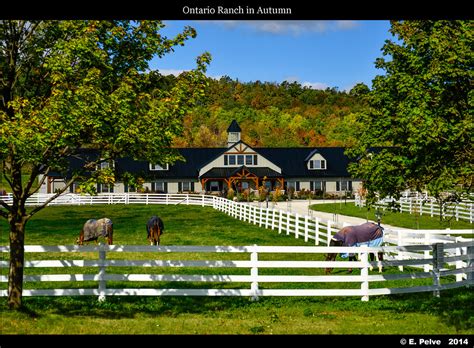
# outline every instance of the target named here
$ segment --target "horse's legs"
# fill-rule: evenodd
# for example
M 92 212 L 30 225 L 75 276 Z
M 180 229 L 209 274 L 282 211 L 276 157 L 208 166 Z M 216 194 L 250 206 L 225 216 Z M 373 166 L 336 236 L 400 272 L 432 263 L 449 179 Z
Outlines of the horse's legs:
M 379 261 L 383 261 L 383 252 L 379 252 L 378 254 L 377 252 L 378 260 Z M 379 268 L 379 273 L 382 273 L 383 269 L 383 267 L 380 263 Z
M 326 256 L 325 261 L 335 261 L 337 254 L 335 253 L 328 253 Z M 327 274 L 331 273 L 332 269 L 333 268 L 326 268 L 325 270 L 325 274 Z
M 349 261 L 357 261 L 357 257 L 354 255 L 349 255 Z M 351 268 L 349 268 L 348 271 L 350 273 L 352 273 L 353 269 Z

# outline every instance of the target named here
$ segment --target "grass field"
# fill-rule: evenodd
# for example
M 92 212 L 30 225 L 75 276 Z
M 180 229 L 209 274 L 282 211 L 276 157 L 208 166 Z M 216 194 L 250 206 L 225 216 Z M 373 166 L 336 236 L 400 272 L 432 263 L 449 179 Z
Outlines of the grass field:
M 471 289 L 461 288 L 441 292 L 440 299 L 429 293 L 409 294 L 371 297 L 369 302 L 363 302 L 357 297 L 263 297 L 256 302 L 244 297 L 142 297 L 136 296 L 110 297 L 104 302 L 98 302 L 96 297 L 24 297 L 24 311 L 14 312 L 7 310 L 5 298 L 0 299 L 1 334 L 240 334 L 474 334 L 474 293 Z M 47 207 L 28 223 L 26 235 L 26 244 L 59 245 L 73 244 L 84 221 L 89 218 L 110 217 L 114 223 L 114 244 L 128 244 L 147 245 L 145 225 L 147 219 L 155 213 L 165 221 L 165 232 L 162 238 L 162 245 L 305 245 L 304 240 L 299 239 L 236 220 L 211 208 L 188 206 L 103 205 L 99 206 L 64 207 Z M 0 219 L 0 245 L 8 245 L 7 223 Z M 46 254 L 40 258 L 52 257 Z
M 439 216 L 430 217 L 429 215 L 421 215 L 410 214 L 406 212 L 393 212 L 386 210 L 379 210 L 382 214 L 381 219 L 381 225 L 386 224 L 399 227 L 414 229 L 444 229 L 448 228 L 453 229 L 467 229 L 472 230 L 474 225 L 467 221 L 462 220 L 456 221 L 455 218 L 440 220 Z M 373 207 L 370 210 L 366 207 L 357 207 L 354 203 L 350 202 L 335 203 L 315 204 L 309 206 L 312 210 L 336 214 L 358 217 L 374 221 L 376 220 L 376 211 Z

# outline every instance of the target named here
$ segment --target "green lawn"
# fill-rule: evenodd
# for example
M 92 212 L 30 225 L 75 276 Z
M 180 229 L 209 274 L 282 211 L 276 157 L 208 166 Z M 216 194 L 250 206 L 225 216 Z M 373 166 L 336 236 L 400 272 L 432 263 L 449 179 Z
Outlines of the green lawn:
M 138 296 L 110 297 L 103 303 L 98 302 L 96 297 L 24 297 L 24 311 L 14 312 L 7 310 L 5 298 L 0 299 L 1 334 L 248 334 L 474 334 L 474 292 L 465 288 L 443 291 L 438 299 L 430 293 L 409 294 L 371 297 L 369 302 L 363 302 L 357 297 L 264 297 L 256 301 L 238 297 L 142 297 Z M 89 218 L 110 217 L 114 223 L 114 244 L 128 244 L 147 245 L 145 225 L 148 218 L 155 213 L 165 221 L 165 232 L 162 238 L 162 245 L 309 245 L 302 240 L 240 221 L 207 207 L 188 206 L 104 205 L 100 206 L 62 207 L 47 207 L 28 223 L 25 244 L 62 245 L 73 244 L 83 223 Z M 7 223 L 0 219 L 0 245 L 8 245 Z M 61 257 L 69 259 L 91 258 L 90 253 L 66 254 L 61 252 Z M 57 258 L 58 254 L 47 253 L 34 256 L 43 259 Z M 71 288 L 70 284 L 55 283 L 54 287 Z M 29 274 L 46 272 L 41 269 L 28 269 Z M 147 269 L 145 273 L 153 272 L 162 273 L 162 269 Z M 188 285 L 198 287 L 211 287 L 206 283 Z M 187 270 L 178 268 L 171 271 L 179 274 Z M 265 287 L 279 286 L 271 283 L 261 283 Z M 283 286 L 311 286 L 304 283 Z M 320 275 L 322 270 L 306 270 Z M 340 269 L 335 274 L 346 274 L 346 270 Z M 71 271 L 67 269 L 57 269 L 58 273 Z M 83 269 L 76 269 L 73 273 L 84 273 Z M 329 286 L 323 283 L 315 283 L 320 287 Z M 152 283 L 144 283 L 143 287 L 151 287 Z M 198 255 L 186 255 L 194 260 Z M 232 259 L 236 259 L 238 254 L 230 254 Z M 341 287 L 343 283 L 336 283 L 333 287 Z M 35 287 L 49 285 L 35 283 Z M 89 287 L 79 283 L 78 287 Z M 116 252 L 113 258 L 120 258 Z M 92 281 L 90 287 L 97 287 Z
M 394 212 L 386 210 L 384 211 L 380 209 L 381 216 L 381 224 L 387 224 L 393 226 L 415 229 L 444 229 L 448 228 L 453 229 L 467 229 L 472 230 L 474 225 L 467 221 L 462 220 L 456 221 L 455 218 L 447 219 L 440 221 L 439 216 L 430 217 L 429 215 L 418 215 L 406 213 Z M 314 204 L 309 207 L 316 211 L 358 217 L 370 220 L 376 221 L 376 209 L 373 208 L 369 209 L 366 207 L 357 207 L 353 202 L 339 203 Z

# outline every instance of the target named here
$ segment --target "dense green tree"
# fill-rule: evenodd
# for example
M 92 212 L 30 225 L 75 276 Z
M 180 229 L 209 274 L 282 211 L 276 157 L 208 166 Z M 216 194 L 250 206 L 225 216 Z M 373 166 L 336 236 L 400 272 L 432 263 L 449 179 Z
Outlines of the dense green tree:
M 84 158 L 84 170 L 94 171 L 101 162 L 127 155 L 157 163 L 173 163 L 179 156 L 170 148 L 173 137 L 182 133 L 182 119 L 188 109 L 193 106 L 203 93 L 206 83 L 204 73 L 211 57 L 206 53 L 197 59 L 197 68 L 174 79 L 165 78 L 154 72 L 147 73 L 149 61 L 173 51 L 173 47 L 196 35 L 195 29 L 188 27 L 174 38 L 169 39 L 158 32 L 165 26 L 159 21 L 0 21 L 0 159 L 4 176 L 13 193 L 13 204 L 0 200 L 0 216 L 7 219 L 10 227 L 10 262 L 8 292 L 9 308 L 21 308 L 22 300 L 25 230 L 27 221 L 48 203 L 67 189 L 70 184 L 85 173 L 78 172 L 45 204 L 26 210 L 25 201 L 41 187 L 42 181 L 34 185 L 39 173 L 47 174 L 52 170 L 66 170 L 68 166 L 67 158 L 80 156 L 82 147 L 96 148 L 100 153 L 100 158 Z M 97 171 L 96 180 L 113 181 L 113 173 Z M 24 167 L 28 167 L 29 178 L 22 181 Z
M 374 199 L 376 194 L 397 196 L 403 189 L 426 190 L 442 203 L 447 196 L 443 193 L 452 190 L 469 193 L 472 189 L 474 158 L 472 135 L 474 134 L 473 109 L 473 44 L 474 22 L 457 20 L 447 21 L 418 20 L 414 21 L 392 21 L 390 31 L 396 37 L 395 41 L 388 40 L 383 47 L 384 58 L 377 59 L 376 67 L 384 70 L 386 74 L 377 76 L 373 81 L 372 91 L 367 95 L 370 108 L 367 112 L 359 113 L 358 122 L 362 125 L 356 137 L 357 141 L 350 153 L 358 158 L 359 162 L 350 169 L 354 176 L 364 179 L 370 198 Z M 377 151 L 369 152 L 372 146 L 388 146 Z

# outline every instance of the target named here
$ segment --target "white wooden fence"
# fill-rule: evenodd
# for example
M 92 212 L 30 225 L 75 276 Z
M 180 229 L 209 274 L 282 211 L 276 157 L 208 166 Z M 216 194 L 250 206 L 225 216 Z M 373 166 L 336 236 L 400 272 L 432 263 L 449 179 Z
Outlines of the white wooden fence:
M 445 244 L 440 243 L 428 246 L 417 246 L 370 248 L 295 246 L 137 246 L 132 245 L 64 246 L 25 246 L 26 257 L 23 296 L 69 296 L 92 295 L 104 300 L 106 296 L 120 295 L 159 296 L 248 296 L 256 299 L 261 296 L 357 296 L 368 302 L 369 296 L 432 291 L 438 297 L 441 290 L 474 285 L 473 279 L 474 247 L 471 241 Z M 433 251 L 430 258 L 369 262 L 368 253 L 382 250 L 387 254 L 398 251 L 417 252 Z M 385 267 L 423 265 L 431 265 L 433 272 L 370 273 L 369 268 L 380 265 Z M 360 261 L 326 261 L 314 260 L 315 255 L 330 252 L 353 252 L 360 255 Z M 74 253 L 81 255 L 82 259 L 45 259 L 28 257 L 41 253 Z M 321 268 L 360 268 L 360 273 L 337 275 L 323 275 Z M 151 254 L 149 259 L 133 259 L 132 256 L 124 258 L 123 253 L 132 253 Z M 217 254 L 246 254 L 245 258 L 240 257 L 233 261 L 223 257 L 216 259 Z M 87 286 L 76 288 L 54 288 L 54 282 L 62 282 L 69 287 L 86 282 Z M 446 250 L 468 250 L 454 257 L 448 255 Z M 42 274 L 29 273 L 29 269 L 42 268 Z M 186 287 L 169 287 L 176 282 L 184 282 Z M 212 283 L 214 288 L 202 288 L 201 283 Z M 8 282 L 8 276 L 0 275 L 0 283 Z M 2 269 L 8 268 L 8 261 L 0 261 Z M 1 246 L 0 253 L 9 252 L 9 247 Z M 57 273 L 60 268 L 67 268 L 67 274 Z M 143 287 L 143 282 L 154 282 L 151 287 Z M 276 255 L 276 260 L 267 258 L 265 254 Z M 0 290 L 0 296 L 7 296 L 7 290 Z M 87 273 L 72 273 L 83 268 Z M 300 284 L 296 287 L 285 287 L 286 284 Z M 453 261 L 456 267 L 444 266 Z M 175 254 L 181 255 L 176 259 L 169 256 Z M 197 254 L 204 254 L 206 259 L 199 258 Z M 304 260 L 295 256 L 306 255 Z M 91 259 L 91 252 L 98 256 Z M 52 270 L 47 274 L 43 269 Z M 143 273 L 146 268 L 151 273 Z M 191 254 L 195 259 L 188 259 Z M 390 281 L 390 286 L 383 286 Z M 112 259 L 118 255 L 120 259 Z
M 174 204 L 209 206 L 236 218 L 266 228 L 270 228 L 287 235 L 291 234 L 298 238 L 304 238 L 305 242 L 328 246 L 332 235 L 342 226 L 337 222 L 280 210 L 260 207 L 246 203 L 231 201 L 217 196 L 189 194 L 152 194 L 127 193 L 123 194 L 100 194 L 96 196 L 84 196 L 73 194 L 63 194 L 49 205 L 133 204 Z M 427 231 L 386 229 L 384 237 L 385 245 L 383 250 L 386 255 L 385 266 L 397 265 L 401 273 L 406 265 L 423 268 L 423 277 L 428 277 L 436 271 L 433 261 L 436 256 L 433 252 L 433 245 L 444 244 L 445 263 L 456 270 L 446 269 L 442 275 L 455 275 L 457 287 L 472 282 L 472 254 L 467 245 L 473 245 L 472 239 L 459 236 L 451 236 L 457 234 L 472 235 L 474 231 L 464 230 L 431 230 Z M 374 276 L 362 275 L 367 267 L 367 260 L 362 259 L 359 263 L 351 262 L 351 267 L 363 269 L 361 276 L 370 278 L 357 278 L 364 284 L 370 281 L 389 280 L 391 276 Z M 317 282 L 354 282 L 355 276 L 318 276 Z M 333 290 L 323 290 L 291 289 L 292 294 L 334 295 Z M 364 298 L 370 295 L 392 293 L 385 290 L 372 290 L 362 295 L 355 290 L 345 289 L 340 294 L 360 296 Z M 44 194 L 36 194 L 27 201 L 27 205 L 36 205 L 46 201 L 52 195 Z M 183 247 L 181 248 L 210 248 L 218 252 L 230 248 L 248 253 L 249 247 Z M 66 248 L 65 251 L 86 251 L 88 247 L 74 247 L 43 247 L 50 251 L 56 248 Z M 208 289 L 207 294 L 224 294 L 235 295 L 235 291 Z M 269 289 L 262 293 L 252 292 L 252 296 L 284 293 Z M 331 267 L 348 267 L 347 261 L 331 262 Z M 104 264 L 100 259 L 94 263 L 83 263 L 90 266 L 102 264 L 102 268 L 115 265 Z M 323 261 L 313 261 L 311 267 L 328 267 Z M 153 249 L 141 247 L 143 251 L 170 250 L 169 247 L 160 247 Z M 263 247 L 253 246 L 257 253 L 268 252 L 261 248 L 284 248 L 282 247 Z M 313 252 L 327 253 L 329 249 L 322 247 L 314 247 Z M 181 291 L 171 291 L 159 290 L 160 293 L 173 294 L 185 294 Z M 238 295 L 250 294 L 255 288 L 248 290 L 238 290 Z M 124 246 L 114 246 L 110 251 L 129 250 Z M 83 294 L 96 294 L 97 289 L 84 290 Z M 66 292 L 59 291 L 58 294 L 77 294 L 77 290 Z M 331 247 L 330 251 L 347 252 L 348 248 L 339 250 Z M 254 266 L 252 276 L 258 275 L 258 266 Z M 360 248 L 357 253 L 365 254 L 367 249 Z M 419 291 L 429 291 L 434 289 L 421 287 Z M 201 294 L 197 289 L 186 294 Z M 11 197 L 0 197 L 8 203 Z M 396 276 L 403 280 L 405 275 L 401 274 Z M 64 279 L 68 275 L 63 275 L 58 279 Z M 139 290 L 136 294 L 147 294 Z M 176 245 L 173 250 L 181 251 Z M 64 264 L 61 260 L 55 264 Z M 42 294 L 36 290 L 33 294 Z M 113 279 L 105 277 L 104 281 Z M 90 275 L 82 279 L 90 279 Z M 120 294 L 115 290 L 111 293 Z M 241 279 L 232 277 L 226 279 Z M 291 293 L 287 288 L 286 294 Z M 106 252 L 109 247 L 104 247 Z M 354 248 L 348 250 L 354 252 Z
M 450 202 L 445 203 L 441 209 L 435 198 L 419 194 L 410 194 L 406 193 L 397 200 L 391 197 L 387 197 L 380 200 L 374 205 L 384 210 L 389 208 L 389 203 L 396 203 L 400 208 L 400 212 L 407 212 L 411 214 L 428 215 L 432 217 L 441 215 L 444 217 L 454 217 L 456 221 L 463 220 L 473 223 L 474 221 L 474 202 L 470 199 L 465 199 L 458 203 Z M 365 206 L 365 200 L 361 198 L 358 194 L 355 194 L 355 206 Z

